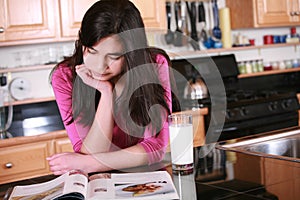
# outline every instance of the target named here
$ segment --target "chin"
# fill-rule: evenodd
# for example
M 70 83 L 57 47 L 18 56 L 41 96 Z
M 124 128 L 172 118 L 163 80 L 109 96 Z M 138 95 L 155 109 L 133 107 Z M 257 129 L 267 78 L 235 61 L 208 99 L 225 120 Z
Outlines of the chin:
M 96 80 L 103 81 L 107 81 L 111 79 L 111 77 L 107 76 L 94 76 L 92 77 Z

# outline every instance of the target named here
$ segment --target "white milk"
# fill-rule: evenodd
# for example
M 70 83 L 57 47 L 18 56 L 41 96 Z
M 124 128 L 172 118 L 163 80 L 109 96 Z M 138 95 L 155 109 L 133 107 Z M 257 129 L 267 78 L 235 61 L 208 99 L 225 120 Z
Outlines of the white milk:
M 178 165 L 184 165 L 193 163 L 193 129 L 192 124 L 188 124 L 184 125 L 179 125 L 181 126 L 171 125 L 169 127 L 170 137 L 170 141 L 171 155 L 172 163 Z

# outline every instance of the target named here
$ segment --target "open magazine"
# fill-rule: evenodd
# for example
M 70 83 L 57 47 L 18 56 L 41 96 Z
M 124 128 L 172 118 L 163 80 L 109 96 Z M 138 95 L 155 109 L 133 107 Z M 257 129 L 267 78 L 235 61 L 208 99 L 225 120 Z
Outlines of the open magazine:
M 123 199 L 121 200 L 130 199 L 142 200 L 151 199 L 158 199 L 162 200 L 167 199 L 179 199 L 177 192 L 170 175 L 165 171 L 160 171 L 137 173 L 101 173 L 88 176 L 80 171 L 76 170 L 73 170 L 58 177 L 50 181 L 42 183 L 23 186 L 15 186 L 8 200 L 46 200 L 79 199 L 86 200 L 99 199 Z

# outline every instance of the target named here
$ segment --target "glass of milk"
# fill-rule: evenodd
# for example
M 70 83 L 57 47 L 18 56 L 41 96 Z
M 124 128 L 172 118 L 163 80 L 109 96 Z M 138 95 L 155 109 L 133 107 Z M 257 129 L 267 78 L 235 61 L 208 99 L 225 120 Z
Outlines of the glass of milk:
M 189 174 L 193 173 L 193 134 L 192 115 L 182 114 L 173 114 L 168 116 L 169 127 L 170 141 L 171 158 L 172 166 L 172 170 L 174 174 Z

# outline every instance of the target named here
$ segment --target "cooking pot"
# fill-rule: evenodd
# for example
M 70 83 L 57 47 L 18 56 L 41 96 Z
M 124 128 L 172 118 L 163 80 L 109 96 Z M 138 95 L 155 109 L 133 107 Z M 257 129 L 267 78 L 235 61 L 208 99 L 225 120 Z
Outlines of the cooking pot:
M 194 77 L 190 79 L 185 86 L 184 91 L 184 99 L 192 100 L 196 100 L 208 98 L 208 92 L 207 87 L 202 78 L 198 78 Z

